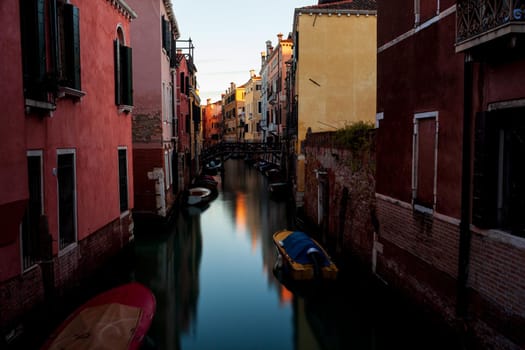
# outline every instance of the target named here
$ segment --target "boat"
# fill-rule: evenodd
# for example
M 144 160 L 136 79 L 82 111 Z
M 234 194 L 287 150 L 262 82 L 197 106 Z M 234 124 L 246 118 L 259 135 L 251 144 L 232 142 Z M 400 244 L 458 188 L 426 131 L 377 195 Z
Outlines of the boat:
M 337 277 L 338 269 L 328 254 L 318 242 L 305 233 L 300 231 L 281 230 L 273 234 L 273 240 L 279 254 L 278 263 L 277 267 L 282 269 L 292 280 L 335 280 Z
M 216 175 L 222 168 L 222 162 L 218 159 L 214 159 L 205 164 L 204 169 L 207 174 Z
M 208 203 L 212 198 L 212 192 L 213 191 L 208 188 L 199 186 L 200 187 L 193 187 L 189 189 L 188 190 L 187 197 L 187 201 L 186 201 L 188 205 L 198 205 Z
M 286 198 L 286 197 L 289 193 L 289 187 L 287 182 L 282 181 L 280 182 L 274 182 L 269 184 L 268 186 L 268 190 L 271 196 L 275 198 Z
M 64 321 L 58 327 L 49 337 L 42 348 L 43 350 L 54 349 L 139 349 L 150 327 L 156 308 L 155 296 L 149 288 L 137 282 L 132 282 L 111 289 L 95 296 L 79 307 Z
M 193 187 L 204 187 L 209 189 L 213 192 L 218 190 L 218 182 L 214 176 L 203 174 L 202 174 L 196 178 L 193 182 L 192 188 Z

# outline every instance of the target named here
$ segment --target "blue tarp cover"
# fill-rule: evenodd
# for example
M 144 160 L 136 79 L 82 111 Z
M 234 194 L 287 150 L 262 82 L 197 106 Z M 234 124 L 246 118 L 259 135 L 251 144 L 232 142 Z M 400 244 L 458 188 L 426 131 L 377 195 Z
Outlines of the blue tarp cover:
M 319 247 L 305 232 L 295 231 L 287 237 L 282 241 L 283 247 L 290 257 L 296 262 L 302 264 L 311 264 L 312 261 L 308 254 L 309 249 L 313 248 L 317 250 L 322 258 L 322 262 L 321 266 L 327 266 L 331 264 L 328 259 Z

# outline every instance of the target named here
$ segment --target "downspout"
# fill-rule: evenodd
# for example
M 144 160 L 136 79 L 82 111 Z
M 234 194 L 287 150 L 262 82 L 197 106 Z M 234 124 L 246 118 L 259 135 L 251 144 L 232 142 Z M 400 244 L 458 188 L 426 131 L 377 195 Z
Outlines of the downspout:
M 462 161 L 461 196 L 461 208 L 460 233 L 458 263 L 457 297 L 456 306 L 456 315 L 461 318 L 467 317 L 468 301 L 468 291 L 467 287 L 469 267 L 471 235 L 470 227 L 471 213 L 471 176 L 472 170 L 471 161 L 472 139 L 472 99 L 473 77 L 473 61 L 470 54 L 466 54 L 464 61 L 464 72 L 463 131 Z

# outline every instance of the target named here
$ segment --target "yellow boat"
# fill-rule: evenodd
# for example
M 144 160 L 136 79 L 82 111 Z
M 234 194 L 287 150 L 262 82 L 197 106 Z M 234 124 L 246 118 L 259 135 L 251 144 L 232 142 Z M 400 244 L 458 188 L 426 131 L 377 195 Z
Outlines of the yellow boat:
M 328 254 L 319 243 L 305 233 L 300 231 L 280 230 L 273 235 L 273 241 L 279 253 L 279 258 L 278 263 L 293 280 L 310 280 L 318 278 L 323 279 L 333 280 L 337 278 L 338 270 Z

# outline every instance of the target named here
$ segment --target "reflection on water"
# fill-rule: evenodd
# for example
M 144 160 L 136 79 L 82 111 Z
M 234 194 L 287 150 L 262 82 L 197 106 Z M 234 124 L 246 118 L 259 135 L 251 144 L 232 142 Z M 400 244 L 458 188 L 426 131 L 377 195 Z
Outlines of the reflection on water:
M 271 234 L 282 229 L 294 229 L 293 210 L 286 202 L 271 200 L 268 195 L 266 178 L 240 160 L 230 160 L 225 163 L 225 173 L 220 180 L 219 196 L 204 210 L 192 209 L 181 213 L 171 229 L 166 232 L 137 232 L 133 278 L 149 286 L 155 293 L 157 300 L 157 312 L 145 347 L 157 349 L 338 349 L 382 349 L 418 347 L 427 349 L 454 348 L 454 344 L 447 340 L 412 310 L 403 306 L 396 300 L 373 288 L 366 278 L 357 277 L 348 284 L 338 284 L 319 294 L 302 297 L 295 295 L 278 282 L 272 272 L 276 257 Z

